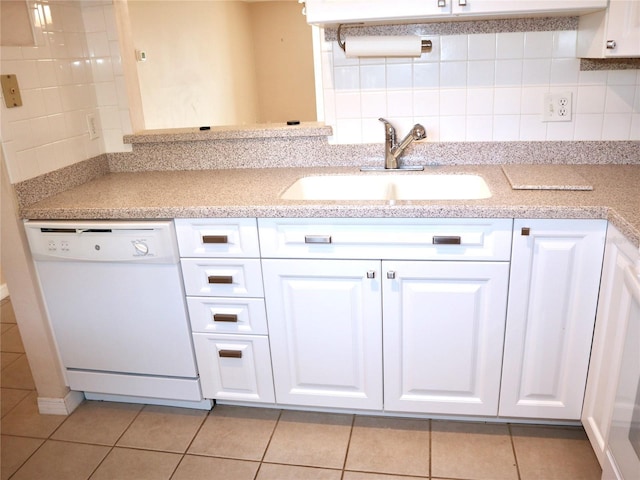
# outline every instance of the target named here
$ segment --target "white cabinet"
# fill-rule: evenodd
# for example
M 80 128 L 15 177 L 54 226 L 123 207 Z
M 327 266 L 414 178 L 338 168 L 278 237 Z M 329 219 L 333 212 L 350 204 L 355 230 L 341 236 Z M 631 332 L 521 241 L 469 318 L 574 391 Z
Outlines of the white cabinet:
M 471 18 L 530 15 L 543 16 L 549 14 L 576 14 L 605 8 L 607 4 L 606 0 L 574 0 L 567 2 L 555 0 L 395 0 L 305 0 L 306 22 L 317 25 L 362 22 L 397 22 L 410 21 L 415 22 L 437 18 L 446 19 L 452 17 L 463 16 Z
M 269 325 L 276 399 L 279 404 L 370 409 L 382 410 L 382 328 L 380 282 L 380 262 L 371 260 L 282 260 L 264 259 L 263 270 Z
M 508 262 L 427 262 L 383 261 L 384 373 L 385 380 L 384 403 L 386 411 L 497 416 L 501 374 L 509 266 Z
M 595 317 L 606 228 L 606 220 L 515 220 L 514 225 L 513 246 L 499 415 L 509 417 L 564 419 L 580 419 Z
M 610 0 L 607 10 L 581 16 L 579 20 L 577 51 L 577 57 L 591 58 L 640 57 L 640 0 Z
M 622 356 L 631 309 L 631 298 L 627 278 L 628 274 L 640 260 L 640 252 L 616 228 L 610 225 L 608 229 L 597 315 L 582 417 L 582 422 L 594 450 L 601 464 L 605 463 L 605 456 Z
M 240 402 L 274 403 L 274 396 L 271 363 L 261 270 L 256 219 L 179 219 L 175 221 L 181 257 L 181 262 L 194 344 L 203 395 L 207 398 Z
M 259 219 L 260 244 L 263 257 L 263 272 L 277 402 L 294 405 L 453 414 L 496 414 L 500 380 L 512 223 L 511 219 Z

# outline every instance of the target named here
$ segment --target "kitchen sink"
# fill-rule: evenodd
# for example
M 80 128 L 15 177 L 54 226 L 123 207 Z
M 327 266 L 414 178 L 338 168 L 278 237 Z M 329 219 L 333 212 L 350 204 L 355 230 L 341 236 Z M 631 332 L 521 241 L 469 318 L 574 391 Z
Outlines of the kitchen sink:
M 288 200 L 465 200 L 489 198 L 491 193 L 484 179 L 480 175 L 465 174 L 382 174 L 380 175 L 329 175 L 311 176 L 300 178 L 282 193 L 281 198 Z

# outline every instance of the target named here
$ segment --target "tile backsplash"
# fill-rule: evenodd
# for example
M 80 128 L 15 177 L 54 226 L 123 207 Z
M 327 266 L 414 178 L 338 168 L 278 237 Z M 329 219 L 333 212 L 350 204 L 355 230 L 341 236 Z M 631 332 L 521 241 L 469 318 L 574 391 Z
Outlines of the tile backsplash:
M 126 151 L 131 149 L 122 143 L 122 134 L 131 133 L 131 127 L 112 1 L 95 0 L 90 2 L 62 2 L 32 1 L 28 3 L 33 19 L 36 46 L 3 46 L 0 51 L 1 74 L 17 74 L 24 106 L 8 109 L 2 101 L 1 111 L 2 143 L 11 182 L 14 183 L 73 164 L 106 152 Z M 87 115 L 95 115 L 100 138 L 89 139 Z
M 335 41 L 323 41 L 321 46 L 324 105 L 324 121 L 334 127 L 333 143 L 380 143 L 385 139 L 379 117 L 389 118 L 403 136 L 414 123 L 422 123 L 427 129 L 429 142 L 485 141 L 604 140 L 640 140 L 640 70 L 616 70 L 580 71 L 580 61 L 576 56 L 577 30 L 464 34 L 427 36 L 433 43 L 433 50 L 415 59 L 391 58 L 347 58 Z M 546 92 L 571 92 L 573 114 L 570 122 L 542 122 L 543 98 Z

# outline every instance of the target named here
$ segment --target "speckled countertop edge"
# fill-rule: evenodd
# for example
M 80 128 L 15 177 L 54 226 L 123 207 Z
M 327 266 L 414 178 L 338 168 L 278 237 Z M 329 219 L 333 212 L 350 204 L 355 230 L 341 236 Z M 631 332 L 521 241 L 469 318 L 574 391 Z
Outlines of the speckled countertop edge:
M 427 167 L 425 172 L 409 175 L 432 174 L 471 173 L 482 175 L 492 192 L 492 198 L 479 200 L 399 201 L 392 205 L 384 201 L 296 201 L 279 199 L 283 190 L 303 176 L 341 174 L 370 175 L 371 172 L 361 173 L 354 167 L 279 168 L 111 173 L 23 208 L 21 214 L 23 218 L 42 219 L 124 219 L 220 217 L 320 217 L 355 218 L 372 217 L 407 218 L 479 217 L 500 218 L 596 218 L 610 220 L 635 246 L 640 247 L 640 165 L 576 165 L 577 171 L 595 187 L 593 191 L 520 191 L 512 189 L 499 165 L 459 165 L 451 166 Z
M 333 131 L 331 127 L 318 122 L 302 122 L 296 125 L 278 124 L 262 124 L 234 126 L 211 126 L 203 130 L 198 127 L 161 130 L 148 130 L 123 137 L 123 142 L 127 144 L 156 143 L 183 142 L 193 142 L 230 139 L 243 139 L 258 138 L 262 139 L 273 138 L 316 137 L 326 137 L 332 135 Z

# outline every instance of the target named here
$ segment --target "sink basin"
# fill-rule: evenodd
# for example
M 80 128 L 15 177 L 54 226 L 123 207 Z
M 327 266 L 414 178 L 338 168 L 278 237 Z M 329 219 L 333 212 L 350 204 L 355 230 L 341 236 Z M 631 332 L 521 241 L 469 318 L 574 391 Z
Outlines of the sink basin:
M 481 199 L 491 197 L 491 192 L 483 178 L 477 175 L 467 174 L 442 175 L 436 174 L 385 174 L 376 175 L 335 175 L 302 177 L 281 194 L 281 199 L 296 200 L 448 200 Z

